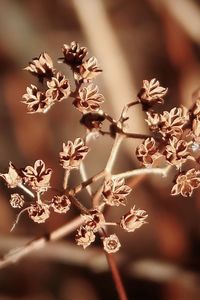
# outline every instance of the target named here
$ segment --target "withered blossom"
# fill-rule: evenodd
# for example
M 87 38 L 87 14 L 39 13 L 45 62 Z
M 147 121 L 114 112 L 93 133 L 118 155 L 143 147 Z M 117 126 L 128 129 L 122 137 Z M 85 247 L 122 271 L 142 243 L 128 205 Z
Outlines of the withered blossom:
M 148 215 L 145 210 L 137 209 L 136 210 L 134 206 L 133 208 L 131 208 L 129 212 L 122 216 L 120 223 L 120 226 L 125 230 L 129 232 L 133 232 L 137 229 L 141 227 L 142 225 L 146 223 L 146 218 L 147 220 Z
M 105 120 L 105 116 L 98 113 L 85 113 L 87 114 L 83 114 L 82 119 L 81 117 L 80 123 L 84 125 L 85 127 L 91 131 L 93 131 L 101 129 L 103 121 Z
M 180 172 L 175 180 L 175 184 L 172 189 L 171 191 L 171 195 L 176 195 L 180 194 L 185 197 L 191 196 L 193 192 L 193 190 L 199 187 L 200 185 L 200 171 L 198 171 L 193 168 L 193 169 L 188 170 L 187 172 Z
M 75 99 L 73 103 L 74 105 L 80 112 L 85 113 L 98 111 L 100 109 L 100 105 L 104 102 L 104 96 L 101 94 L 99 92 L 98 86 L 93 86 L 95 85 L 91 84 L 87 86 L 86 86 L 79 90 L 79 94 L 77 98 Z
M 104 250 L 108 253 L 114 253 L 118 251 L 121 246 L 121 245 L 118 238 L 116 234 L 112 234 L 109 236 L 104 238 L 103 241 Z
M 53 197 L 51 202 L 51 206 L 56 213 L 67 213 L 65 212 L 69 211 L 71 204 L 71 202 L 67 196 L 65 195 L 59 196 L 57 195 Z
M 73 68 L 81 65 L 83 61 L 83 60 L 88 53 L 87 48 L 85 47 L 80 47 L 80 46 L 77 42 L 73 41 L 70 45 L 64 44 L 62 48 L 62 51 L 64 56 L 63 58 L 59 58 L 59 62 L 61 62 L 65 63 L 69 65 Z
M 172 165 L 176 166 L 176 168 L 180 169 L 183 163 L 185 163 L 187 159 L 193 159 L 193 158 L 188 151 L 188 143 L 184 140 L 177 139 L 177 138 L 173 136 L 169 141 L 169 144 L 166 146 L 163 154 L 165 155 L 167 161 Z
M 64 169 L 78 169 L 82 161 L 85 157 L 89 151 L 89 149 L 85 144 L 84 140 L 80 138 L 76 138 L 78 139 L 75 139 L 74 144 L 72 141 L 68 141 L 65 145 L 65 143 L 63 143 L 63 151 L 59 153 L 60 163 Z
M 89 230 L 82 225 L 77 231 L 77 233 L 75 237 L 75 238 L 77 245 L 82 246 L 84 249 L 88 247 L 91 243 L 95 241 L 95 235 L 93 231 L 91 230 Z
M 13 193 L 15 194 L 11 194 L 10 203 L 10 205 L 14 208 L 22 208 L 24 205 L 25 201 L 24 200 L 24 196 L 22 195 L 17 194 L 19 193 Z
M 93 232 L 97 232 L 104 224 L 105 223 L 105 219 L 103 214 L 100 210 L 96 209 L 90 209 L 88 214 L 86 214 L 82 215 L 84 222 L 84 227 L 88 230 L 92 230 Z
M 177 137 L 179 137 L 182 133 L 183 132 L 182 129 L 185 124 L 189 121 L 189 114 L 187 108 L 186 108 L 183 106 L 178 108 L 176 107 L 175 107 L 168 112 L 169 111 L 165 111 L 161 114 L 160 115 L 160 121 L 159 125 L 160 129 L 160 133 L 165 137 L 167 136 L 171 137 L 173 135 Z
M 25 180 L 32 188 L 38 192 L 43 192 L 47 191 L 50 186 L 50 181 L 52 173 L 52 169 L 48 168 L 46 170 L 45 164 L 42 160 L 38 160 L 34 163 L 34 167 L 30 166 L 28 166 L 23 169 L 22 170 L 23 175 L 24 173 Z
M 47 204 L 41 203 L 42 204 L 37 203 L 35 204 L 31 204 L 29 208 L 28 207 L 28 212 L 29 216 L 34 222 L 39 223 L 43 223 L 48 219 L 50 215 L 49 206 Z
M 46 97 L 52 99 L 54 100 L 52 101 L 57 101 L 59 102 L 69 97 L 71 90 L 70 92 L 70 87 L 69 80 L 67 80 L 65 76 L 59 72 L 58 72 L 55 77 L 53 77 L 52 76 L 51 81 L 47 81 L 47 85 L 49 89 L 46 92 Z
M 88 59 L 80 65 L 79 69 L 74 74 L 74 79 L 78 81 L 86 82 L 86 83 L 91 81 L 103 71 L 99 68 L 97 60 L 93 55 L 92 57 Z
M 5 181 L 7 184 L 8 188 L 14 188 L 18 186 L 18 185 L 22 183 L 22 178 L 19 173 L 20 173 L 15 167 L 12 163 L 13 162 L 9 162 L 9 164 L 8 173 L 2 174 L 0 174 L 0 178 L 1 176 Z
M 25 67 L 24 70 L 26 70 L 33 74 L 33 75 L 37 76 L 40 81 L 43 81 L 44 78 L 50 78 L 54 75 L 54 71 L 53 64 L 51 57 L 45 52 L 43 53 L 41 53 L 37 59 L 37 57 L 35 58 L 30 62 L 29 61 L 29 66 Z
M 102 192 L 104 199 L 104 200 L 107 205 L 114 206 L 125 205 L 126 201 L 126 197 L 131 193 L 131 189 L 129 186 L 125 185 L 125 181 L 124 178 L 119 178 L 113 179 L 111 178 L 104 183 L 103 191 Z
M 164 99 L 163 98 L 166 94 L 168 90 L 168 89 L 161 86 L 160 85 L 159 81 L 154 78 L 155 79 L 153 79 L 149 81 L 147 80 L 143 80 L 143 85 L 139 93 L 138 92 L 138 97 L 143 106 L 143 110 L 147 110 L 155 104 L 158 103 L 158 104 L 162 104 L 164 103 Z
M 152 167 L 152 166 L 156 160 L 160 158 L 162 156 L 159 152 L 155 139 L 152 137 L 144 140 L 142 144 L 139 145 L 136 149 L 136 155 L 138 160 L 146 167 Z
M 22 96 L 23 99 L 25 99 L 21 102 L 27 105 L 27 111 L 30 113 L 46 113 L 51 107 L 54 103 L 54 99 L 52 97 L 48 97 L 47 98 L 46 93 L 39 91 L 37 87 L 33 85 L 30 86 L 32 87 L 27 87 L 27 90 L 26 88 L 27 93 Z
M 154 132 L 158 131 L 159 129 L 160 117 L 158 113 L 150 112 L 146 112 L 147 116 L 147 119 L 144 120 L 146 121 L 148 125 L 150 130 Z

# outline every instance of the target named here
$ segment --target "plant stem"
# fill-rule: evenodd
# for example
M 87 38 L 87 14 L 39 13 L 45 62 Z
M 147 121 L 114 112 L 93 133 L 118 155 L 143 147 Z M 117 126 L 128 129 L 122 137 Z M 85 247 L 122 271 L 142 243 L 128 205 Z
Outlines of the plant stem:
M 70 171 L 71 170 L 67 169 L 65 171 L 63 182 L 63 189 L 66 190 L 67 189 L 68 181 L 70 173 Z
M 116 158 L 117 153 L 121 143 L 123 141 L 124 137 L 125 136 L 121 134 L 117 134 L 112 148 L 111 151 L 111 152 L 106 165 L 105 170 L 107 173 L 111 173 L 112 168 L 115 160 Z
M 130 133 L 122 131 L 124 135 L 128 138 L 140 139 L 144 139 L 152 137 L 150 135 L 142 134 Z
M 19 183 L 18 186 L 20 188 L 24 191 L 30 196 L 33 198 L 35 197 L 34 193 L 31 191 L 25 186 L 21 183 Z
M 164 168 L 147 168 L 137 169 L 121 173 L 114 175 L 112 175 L 112 178 L 127 178 L 135 176 L 151 174 L 156 174 L 166 176 L 167 173 L 169 169 L 169 166 L 168 166 Z

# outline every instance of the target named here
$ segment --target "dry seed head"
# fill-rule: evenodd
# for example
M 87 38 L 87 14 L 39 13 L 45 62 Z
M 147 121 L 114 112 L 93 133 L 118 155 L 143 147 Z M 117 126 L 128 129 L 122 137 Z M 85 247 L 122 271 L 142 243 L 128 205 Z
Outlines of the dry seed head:
M 69 199 L 66 195 L 61 195 L 63 196 L 54 196 L 52 199 L 52 201 L 51 206 L 56 213 L 67 213 L 65 212 L 69 211 L 71 205 L 71 201 Z
M 73 68 L 77 68 L 76 67 L 81 65 L 83 61 L 83 60 L 88 53 L 88 52 L 86 47 L 80 47 L 80 45 L 74 41 L 69 45 L 65 44 L 64 43 L 62 50 L 64 57 L 59 59 L 59 62 L 61 62 L 65 63 L 69 65 Z
M 113 234 L 109 236 L 104 238 L 103 241 L 104 250 L 108 253 L 114 253 L 118 251 L 121 246 L 121 245 L 118 238 L 116 234 Z
M 36 203 L 37 204 L 32 204 L 28 209 L 28 213 L 30 218 L 35 222 L 38 223 L 43 223 L 48 219 L 50 215 L 49 206 L 43 203 L 42 204 Z
M 91 243 L 95 241 L 95 235 L 93 231 L 92 230 L 88 230 L 83 224 L 77 231 L 76 237 L 75 238 L 77 245 L 82 246 L 84 249 L 88 247 Z
M 22 178 L 19 174 L 19 172 L 12 163 L 13 162 L 9 162 L 9 166 L 8 173 L 2 174 L 0 174 L 0 178 L 1 176 L 5 181 L 7 184 L 8 188 L 14 188 L 18 186 L 18 185 L 22 183 Z
M 142 144 L 139 145 L 136 149 L 136 155 L 138 160 L 146 167 L 152 167 L 152 166 L 156 160 L 160 158 L 162 156 L 159 152 L 155 139 L 152 137 L 144 140 Z
M 148 216 L 148 215 L 145 210 L 135 209 L 135 207 L 132 207 L 129 212 L 122 216 L 120 223 L 120 226 L 125 230 L 129 232 L 133 232 L 137 229 L 141 227 L 142 225 L 146 223 L 146 219 Z
M 22 195 L 17 194 L 19 193 L 13 193 L 15 194 L 11 194 L 10 203 L 10 205 L 14 208 L 22 208 L 24 205 L 25 201 L 24 200 L 24 196 Z
M 77 72 L 74 73 L 74 79 L 77 81 L 81 81 L 86 83 L 91 81 L 103 71 L 99 68 L 98 64 L 97 59 L 93 56 L 80 65 L 80 66 Z
M 70 87 L 69 80 L 67 80 L 65 76 L 59 72 L 58 72 L 55 77 L 53 77 L 52 76 L 51 81 L 47 81 L 47 85 L 49 89 L 46 92 L 46 97 L 49 98 L 53 99 L 53 101 L 57 101 L 59 102 L 69 97 L 70 95 Z

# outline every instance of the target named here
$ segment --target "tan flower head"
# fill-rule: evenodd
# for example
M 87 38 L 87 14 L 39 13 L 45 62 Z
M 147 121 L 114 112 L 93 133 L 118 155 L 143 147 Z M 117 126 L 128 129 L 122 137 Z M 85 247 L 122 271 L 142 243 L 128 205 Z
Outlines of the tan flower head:
M 27 109 L 29 113 L 46 113 L 51 107 L 54 103 L 54 100 L 50 97 L 46 97 L 46 94 L 40 91 L 39 91 L 37 87 L 33 85 L 30 86 L 32 87 L 27 87 L 27 93 L 22 96 L 22 98 L 25 100 L 21 101 L 27 105 Z
M 25 201 L 24 200 L 24 196 L 22 195 L 17 194 L 19 193 L 13 193 L 15 194 L 11 194 L 10 203 L 10 205 L 14 208 L 22 208 L 24 205 Z
M 74 105 L 80 112 L 85 113 L 93 111 L 97 111 L 100 109 L 100 105 L 104 102 L 104 98 L 102 94 L 99 93 L 98 87 L 92 84 L 89 85 L 79 90 L 79 96 L 75 99 L 73 103 Z
M 65 79 L 67 78 L 59 72 L 56 75 L 56 77 L 52 77 L 51 80 L 52 81 L 47 81 L 47 85 L 49 89 L 46 91 L 46 95 L 47 99 L 49 97 L 53 99 L 53 101 L 57 101 L 59 102 L 69 97 L 70 93 L 70 87 L 69 80 Z
M 138 97 L 140 100 L 143 106 L 143 109 L 146 110 L 150 108 L 152 106 L 157 103 L 162 104 L 164 103 L 164 99 L 163 98 L 166 94 L 168 90 L 167 88 L 161 87 L 159 81 L 154 78 L 155 79 L 149 80 L 151 81 L 145 80 L 143 81 L 143 85 L 139 93 L 138 92 Z
M 152 166 L 157 159 L 161 157 L 161 154 L 160 154 L 154 138 L 152 137 L 144 140 L 143 143 L 139 145 L 136 149 L 136 155 L 139 161 L 146 167 L 152 167 Z
M 71 66 L 72 68 L 78 66 L 82 64 L 83 60 L 88 53 L 87 48 L 83 47 L 80 47 L 80 45 L 74 41 L 69 45 L 65 44 L 64 43 L 62 50 L 64 57 L 59 59 L 59 62 L 62 62 L 67 64 Z
M 170 137 L 173 135 L 178 136 L 180 136 L 182 133 L 182 129 L 184 125 L 188 122 L 189 118 L 189 114 L 187 108 L 183 107 L 177 108 L 178 107 L 174 107 L 174 108 L 169 111 L 171 112 L 165 111 L 160 115 L 160 125 L 159 123 L 160 129 L 160 133 L 165 137 L 166 135 Z
M 193 158 L 188 151 L 188 144 L 186 141 L 177 139 L 176 137 L 171 137 L 173 138 L 169 140 L 169 145 L 167 145 L 163 154 L 165 155 L 166 159 L 170 164 L 175 166 L 179 169 L 181 168 L 182 164 L 186 162 L 187 159 L 193 159 Z
M 115 178 L 117 179 L 113 179 L 107 180 L 104 184 L 103 190 L 102 192 L 104 199 L 104 200 L 107 205 L 114 206 L 125 205 L 126 197 L 131 193 L 131 189 L 129 186 L 125 185 L 125 182 L 123 178 L 119 179 Z
M 0 174 L 0 178 L 1 177 L 6 181 L 8 188 L 14 188 L 18 186 L 18 185 L 22 183 L 22 178 L 19 174 L 19 172 L 12 163 L 13 162 L 9 162 L 9 166 L 8 173 L 2 174 Z
M 67 144 L 63 143 L 63 151 L 59 153 L 60 161 L 60 163 L 64 169 L 75 169 L 79 168 L 80 164 L 87 154 L 89 150 L 89 149 L 85 144 L 83 139 L 79 138 L 77 138 L 76 140 L 75 138 L 74 144 L 72 141 L 68 141 Z
M 191 196 L 193 192 L 193 190 L 199 187 L 200 185 L 200 171 L 196 171 L 194 168 L 187 171 L 188 172 L 183 172 L 179 173 L 179 174 L 175 180 L 175 184 L 172 189 L 171 191 L 171 195 L 176 195 L 180 194 L 185 197 Z
M 43 81 L 44 78 L 50 78 L 53 76 L 54 72 L 53 63 L 51 57 L 45 52 L 41 54 L 40 54 L 38 58 L 34 58 L 29 64 L 30 65 L 23 69 L 27 70 L 39 78 L 39 80 Z
M 81 81 L 84 82 L 89 82 L 98 76 L 102 71 L 99 67 L 98 64 L 97 59 L 93 56 L 84 62 L 80 67 L 78 71 L 74 73 L 74 76 L 75 80 Z
M 69 211 L 71 205 L 71 201 L 69 199 L 66 195 L 61 195 L 63 196 L 54 196 L 52 199 L 52 201 L 51 206 L 56 213 L 67 213 L 65 212 Z
M 76 237 L 75 238 L 77 245 L 82 246 L 84 249 L 88 247 L 91 243 L 95 241 L 95 235 L 93 231 L 91 230 L 89 230 L 83 226 L 80 226 L 80 227 L 77 231 Z
M 34 222 L 39 223 L 43 223 L 48 219 L 50 215 L 49 206 L 43 203 L 42 204 L 36 203 L 38 204 L 33 204 L 28 208 L 28 212 L 29 216 Z
M 114 253 L 118 251 L 121 246 L 121 245 L 118 238 L 116 234 L 113 234 L 109 236 L 104 238 L 103 241 L 104 250 L 108 253 Z
M 120 222 L 120 226 L 125 230 L 129 232 L 133 232 L 137 229 L 141 227 L 142 225 L 146 223 L 146 219 L 148 216 L 148 215 L 145 210 L 137 209 L 136 211 L 135 207 L 134 207 L 130 209 L 130 210 L 127 214 L 123 215 Z
M 50 186 L 50 181 L 52 173 L 52 169 L 48 168 L 47 170 L 45 167 L 45 163 L 41 160 L 37 160 L 34 165 L 34 167 L 30 166 L 28 166 L 24 169 L 22 171 L 25 177 L 25 179 L 32 188 L 38 192 L 43 192 L 47 191 Z
M 105 221 L 105 219 L 103 214 L 100 210 L 96 209 L 91 209 L 88 214 L 86 214 L 82 215 L 82 216 L 84 220 L 84 225 L 86 229 L 91 230 L 94 232 L 96 232 L 104 225 Z
M 148 125 L 150 130 L 154 132 L 158 131 L 159 129 L 160 118 L 159 114 L 150 112 L 146 112 L 147 116 L 147 119 L 144 121 L 146 121 Z

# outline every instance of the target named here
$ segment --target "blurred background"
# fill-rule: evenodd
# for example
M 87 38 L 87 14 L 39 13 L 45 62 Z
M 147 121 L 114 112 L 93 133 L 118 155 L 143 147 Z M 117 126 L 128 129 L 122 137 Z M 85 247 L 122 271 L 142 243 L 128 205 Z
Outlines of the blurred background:
M 107 98 L 103 108 L 116 119 L 125 104 L 135 99 L 143 80 L 157 78 L 163 86 L 169 88 L 165 104 L 161 109 L 169 109 L 182 104 L 189 108 L 192 103 L 192 94 L 200 85 L 200 2 L 196 0 L 72 0 L 0 0 L 0 169 L 2 173 L 7 172 L 8 162 L 12 161 L 17 167 L 32 165 L 36 159 L 43 159 L 48 167 L 54 170 L 53 185 L 61 188 L 63 172 L 58 162 L 58 154 L 62 146 L 62 142 L 84 136 L 85 131 L 79 123 L 80 114 L 71 106 L 68 100 L 56 105 L 46 114 L 27 114 L 25 105 L 20 102 L 27 86 L 35 82 L 31 75 L 22 70 L 32 58 L 45 51 L 55 60 L 62 55 L 61 48 L 64 43 L 68 44 L 74 40 L 87 47 L 90 55 L 96 56 L 103 70 L 97 81 L 101 93 Z M 198 189 L 191 198 L 171 197 L 170 192 L 172 185 L 171 178 L 165 179 L 153 176 L 148 176 L 136 185 L 129 199 L 128 206 L 144 209 L 149 213 L 148 224 L 135 232 L 130 234 L 117 230 L 122 245 L 120 253 L 116 257 L 128 295 L 130 300 L 196 300 L 200 298 L 200 199 Z M 102 251 L 95 245 L 84 251 L 75 244 L 73 234 L 64 240 L 55 243 L 25 258 L 16 264 L 0 271 L 0 300 L 20 299 L 41 300 L 86 300 L 117 299 L 117 295 Z M 14 231 L 9 233 L 17 213 L 9 205 L 10 192 L 1 179 L 0 186 L 0 254 L 2 255 L 14 248 L 22 246 L 31 239 L 53 230 L 72 218 L 78 212 L 70 212 L 66 216 L 53 214 L 45 224 L 39 225 L 34 223 L 24 215 Z M 90 142 L 92 150 L 86 161 L 88 177 L 103 169 L 109 154 L 112 141 L 108 136 Z M 140 141 L 127 140 L 123 145 L 114 172 L 120 172 L 139 167 L 134 155 L 135 147 Z M 140 109 L 133 108 L 130 115 L 130 131 L 141 133 L 147 132 L 143 114 Z M 107 216 L 109 220 L 117 220 L 128 208 L 112 209 Z M 75 172 L 69 183 L 74 184 L 80 182 L 79 174 Z M 88 206 L 89 200 L 86 193 L 82 193 L 79 198 Z M 58 65 L 60 69 L 71 76 L 66 67 Z

